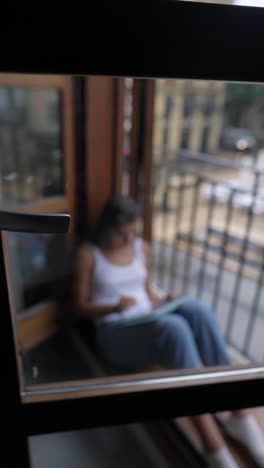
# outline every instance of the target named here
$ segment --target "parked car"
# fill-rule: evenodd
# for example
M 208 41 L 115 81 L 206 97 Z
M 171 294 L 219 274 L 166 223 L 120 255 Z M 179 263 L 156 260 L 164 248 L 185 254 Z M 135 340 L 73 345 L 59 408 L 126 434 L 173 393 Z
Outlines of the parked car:
M 249 131 L 245 129 L 235 128 L 229 128 L 224 130 L 221 139 L 221 146 L 223 149 L 235 151 L 247 152 L 251 151 L 255 148 L 256 144 L 256 140 Z
M 222 182 L 220 181 L 213 185 L 212 183 L 206 183 L 202 184 L 201 189 L 201 197 L 208 200 L 214 198 L 217 203 L 222 204 L 226 204 L 230 202 L 234 208 L 238 208 L 245 209 L 251 208 L 254 215 L 259 215 L 264 213 L 264 190 L 260 188 L 256 194 L 251 190 L 245 191 L 245 189 L 238 180 L 228 180 L 230 181 Z

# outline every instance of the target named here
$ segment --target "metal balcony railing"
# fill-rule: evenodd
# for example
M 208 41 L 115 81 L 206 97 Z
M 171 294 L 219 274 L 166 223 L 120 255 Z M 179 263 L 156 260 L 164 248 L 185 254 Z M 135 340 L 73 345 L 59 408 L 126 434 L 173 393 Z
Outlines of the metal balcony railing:
M 157 184 L 154 188 L 153 241 L 153 277 L 159 286 L 168 290 L 176 289 L 201 299 L 211 305 L 229 343 L 240 351 L 248 358 L 255 362 L 263 361 L 264 351 L 263 331 L 264 327 L 264 239 L 263 235 L 264 215 L 264 183 L 262 190 L 263 175 L 256 171 L 251 187 L 246 189 L 236 184 L 225 181 L 213 180 L 207 177 L 185 173 L 180 175 L 170 182 Z

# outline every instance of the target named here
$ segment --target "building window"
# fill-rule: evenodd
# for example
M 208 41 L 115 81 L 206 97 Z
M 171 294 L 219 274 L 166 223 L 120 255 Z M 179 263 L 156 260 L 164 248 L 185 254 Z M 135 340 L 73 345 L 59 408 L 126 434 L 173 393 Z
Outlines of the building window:
M 187 96 L 185 97 L 184 106 L 184 117 L 188 117 L 193 113 L 196 108 L 196 98 L 193 96 Z

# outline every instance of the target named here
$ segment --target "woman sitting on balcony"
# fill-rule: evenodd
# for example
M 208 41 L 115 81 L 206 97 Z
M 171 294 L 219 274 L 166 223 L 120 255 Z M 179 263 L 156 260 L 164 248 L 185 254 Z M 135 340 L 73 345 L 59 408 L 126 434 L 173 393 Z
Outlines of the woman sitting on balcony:
M 96 325 L 96 341 L 101 352 L 113 366 L 131 369 L 141 369 L 156 362 L 168 369 L 196 369 L 202 366 L 230 365 L 231 361 L 224 338 L 210 309 L 198 300 L 187 298 L 177 302 L 172 295 L 168 295 L 163 302 L 170 302 L 174 305 L 168 313 L 160 314 L 160 298 L 152 291 L 150 279 L 150 252 L 149 245 L 137 236 L 137 224 L 140 217 L 140 209 L 134 201 L 122 196 L 115 196 L 106 204 L 97 227 L 94 245 L 82 245 L 79 250 L 77 261 L 76 289 L 78 306 L 82 317 L 91 317 Z M 193 418 L 203 441 L 209 466 L 229 468 L 238 466 L 226 446 L 223 438 L 213 417 L 207 414 Z M 264 467 L 264 438 L 254 418 L 243 411 L 236 411 L 225 424 L 226 431 L 246 446 L 260 466 Z

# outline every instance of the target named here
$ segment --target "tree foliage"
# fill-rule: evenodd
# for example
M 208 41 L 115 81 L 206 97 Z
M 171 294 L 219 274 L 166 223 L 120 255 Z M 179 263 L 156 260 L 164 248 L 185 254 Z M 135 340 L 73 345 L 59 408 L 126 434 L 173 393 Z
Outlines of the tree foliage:
M 251 108 L 255 105 L 264 105 L 264 85 L 240 84 L 235 84 L 231 83 L 227 85 L 226 90 L 225 113 L 227 117 L 228 123 L 231 126 L 239 126 L 241 117 L 244 113 L 246 111 Z

